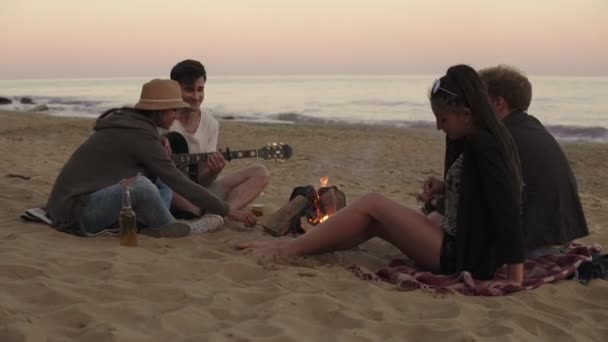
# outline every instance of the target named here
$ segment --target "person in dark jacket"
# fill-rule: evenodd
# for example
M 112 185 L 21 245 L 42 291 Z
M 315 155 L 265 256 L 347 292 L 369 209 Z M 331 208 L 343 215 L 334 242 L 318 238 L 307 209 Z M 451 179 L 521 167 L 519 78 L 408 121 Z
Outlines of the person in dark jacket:
M 577 188 L 577 182 L 567 159 L 559 144 L 538 119 L 527 113 L 532 97 L 532 85 L 523 73 L 511 66 L 501 65 L 483 69 L 478 72 L 488 92 L 489 97 L 498 117 L 507 128 L 512 136 L 517 148 L 521 164 L 524 187 L 523 219 L 524 241 L 527 257 L 533 257 L 549 254 L 568 244 L 575 239 L 587 236 L 589 232 Z M 462 142 L 448 142 L 446 150 L 446 171 L 463 148 Z M 437 187 L 438 192 L 442 191 Z
M 239 243 L 238 247 L 245 249 L 254 249 L 256 253 L 290 257 L 335 250 L 349 249 L 375 237 L 379 237 L 393 244 L 420 266 L 434 272 L 449 274 L 461 271 L 470 271 L 474 277 L 481 279 L 491 279 L 497 269 L 506 264 L 508 280 L 518 284 L 522 283 L 524 252 L 520 218 L 522 185 L 518 159 L 514 144 L 507 130 L 499 121 L 493 111 L 484 87 L 475 70 L 465 65 L 458 65 L 449 68 L 446 74 L 434 83 L 429 97 L 438 129 L 443 130 L 449 139 L 465 139 L 465 149 L 447 175 L 446 198 L 449 213 L 441 217 L 427 217 L 415 209 L 407 208 L 377 193 L 372 193 L 365 195 L 332 216 L 313 230 L 295 239 L 270 240 Z
M 132 205 L 139 223 L 148 228 L 142 231 L 154 236 L 178 237 L 187 235 L 191 232 L 202 232 L 220 227 L 225 216 L 251 224 L 252 215 L 232 208 L 224 201 L 192 181 L 177 169 L 161 142 L 159 128 L 168 129 L 179 114 L 179 109 L 191 107 L 182 100 L 179 84 L 175 81 L 155 79 L 143 85 L 140 101 L 132 108 L 112 109 L 101 115 L 95 123 L 94 131 L 71 156 L 58 175 L 47 203 L 47 213 L 57 229 L 79 235 L 94 235 L 116 224 L 121 208 L 121 198 L 124 179 L 133 185 L 131 189 Z M 160 198 L 158 189 L 154 183 L 158 178 L 183 196 L 213 215 L 205 217 L 188 225 L 178 224 Z
M 568 161 L 560 145 L 537 118 L 527 113 L 532 97 L 532 86 L 525 75 L 513 67 L 502 65 L 480 70 L 479 74 L 488 91 L 489 96 L 496 109 L 497 114 L 514 139 L 520 158 L 524 183 L 523 225 L 525 236 L 524 240 L 526 249 L 531 256 L 540 255 L 550 252 L 552 246 L 565 246 L 575 239 L 587 236 L 589 232 L 578 192 L 576 179 Z

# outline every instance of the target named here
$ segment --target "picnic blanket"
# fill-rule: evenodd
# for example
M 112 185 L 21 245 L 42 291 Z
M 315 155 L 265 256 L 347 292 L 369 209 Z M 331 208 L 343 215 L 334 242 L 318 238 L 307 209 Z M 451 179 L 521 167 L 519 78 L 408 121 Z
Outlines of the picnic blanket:
M 382 281 L 394 284 L 398 290 L 407 291 L 419 289 L 434 293 L 458 293 L 474 296 L 500 296 L 519 291 L 534 289 L 544 284 L 573 277 L 582 263 L 591 260 L 593 255 L 600 253 L 601 249 L 600 245 L 586 245 L 578 243 L 573 243 L 560 253 L 543 256 L 525 260 L 524 267 L 524 280 L 521 287 L 504 281 L 506 277 L 506 267 L 499 269 L 492 280 L 475 280 L 470 273 L 465 271 L 449 275 L 441 275 L 419 269 L 412 260 L 396 259 L 392 260 L 387 267 L 374 272 L 357 265 L 350 265 L 346 268 L 362 279 L 370 281 Z
M 52 227 L 52 220 L 48 215 L 44 207 L 38 207 L 26 209 L 22 215 L 19 216 L 25 221 L 45 224 Z M 89 233 L 83 232 L 76 230 L 61 230 L 63 232 L 83 237 L 88 237 L 109 236 L 113 237 L 118 236 L 120 231 L 118 227 L 110 227 L 100 231 L 96 233 Z

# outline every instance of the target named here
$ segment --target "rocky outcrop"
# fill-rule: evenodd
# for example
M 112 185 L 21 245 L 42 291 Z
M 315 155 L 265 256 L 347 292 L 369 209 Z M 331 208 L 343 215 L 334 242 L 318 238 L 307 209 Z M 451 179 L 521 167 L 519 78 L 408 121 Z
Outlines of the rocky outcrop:
M 23 97 L 20 99 L 20 103 L 23 104 L 34 104 L 33 100 L 31 99 L 33 98 L 27 97 Z
M 47 105 L 45 104 L 41 104 L 36 106 L 29 110 L 34 112 L 47 111 L 49 109 Z
M 8 98 L 2 97 L 0 97 L 0 105 L 3 105 L 12 104 L 12 100 Z

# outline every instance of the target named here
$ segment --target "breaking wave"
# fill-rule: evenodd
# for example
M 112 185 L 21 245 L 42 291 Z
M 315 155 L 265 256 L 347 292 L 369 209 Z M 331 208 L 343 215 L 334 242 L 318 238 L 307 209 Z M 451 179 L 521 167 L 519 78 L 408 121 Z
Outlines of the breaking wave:
M 308 110 L 269 113 L 259 112 L 244 112 L 240 113 L 220 111 L 209 108 L 209 112 L 219 119 L 271 123 L 308 124 L 360 124 L 412 128 L 435 128 L 435 122 L 428 120 L 388 120 L 381 117 L 373 119 L 364 119 L 346 116 L 338 117 L 324 117 L 318 111 Z M 97 116 L 109 108 L 120 107 L 126 105 L 110 100 L 84 100 L 79 98 L 42 96 L 28 96 L 34 104 L 20 104 L 21 97 L 15 96 L 10 98 L 14 103 L 6 105 L 0 105 L 0 109 L 17 110 L 28 110 L 38 105 L 45 104 L 48 108 L 48 113 L 52 115 L 65 116 L 82 116 L 86 117 Z M 547 125 L 547 129 L 560 141 L 575 141 L 608 142 L 608 128 L 595 126 Z M 366 104 L 372 106 L 395 106 L 410 105 L 418 108 L 419 104 L 403 102 L 392 102 L 386 101 L 381 104 L 369 100 Z M 314 111 L 317 115 L 302 114 Z

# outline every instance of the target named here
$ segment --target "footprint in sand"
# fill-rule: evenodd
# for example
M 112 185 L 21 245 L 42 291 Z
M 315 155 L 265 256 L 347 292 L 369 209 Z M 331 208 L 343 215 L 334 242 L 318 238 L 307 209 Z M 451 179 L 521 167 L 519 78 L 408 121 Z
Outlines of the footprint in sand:
M 88 313 L 82 309 L 75 307 L 70 307 L 70 308 L 54 311 L 48 314 L 49 321 L 53 322 L 53 325 L 57 327 L 65 327 L 77 329 L 84 329 L 93 321 L 93 317 Z
M 34 278 L 40 276 L 47 276 L 45 272 L 39 268 L 22 265 L 4 264 L 0 264 L 0 279 L 18 280 L 22 280 Z

